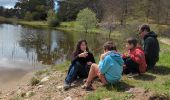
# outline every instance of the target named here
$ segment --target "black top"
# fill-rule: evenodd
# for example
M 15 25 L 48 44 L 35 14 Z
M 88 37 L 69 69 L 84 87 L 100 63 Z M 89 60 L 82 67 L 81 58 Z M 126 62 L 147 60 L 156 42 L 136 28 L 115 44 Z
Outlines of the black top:
M 95 63 L 95 60 L 93 54 L 90 52 L 88 52 L 88 56 L 86 58 L 82 57 L 78 57 L 78 56 L 80 53 L 75 54 L 77 53 L 73 53 L 72 62 L 73 63 L 77 61 L 81 64 L 84 65 L 86 65 L 88 61 L 89 62 Z M 81 51 L 81 53 L 82 53 L 82 52 Z
M 160 49 L 158 40 L 157 39 L 157 35 L 153 32 L 151 32 L 147 34 L 144 38 L 144 50 L 147 64 L 150 63 L 154 63 L 158 61 L 159 59 L 159 53 Z

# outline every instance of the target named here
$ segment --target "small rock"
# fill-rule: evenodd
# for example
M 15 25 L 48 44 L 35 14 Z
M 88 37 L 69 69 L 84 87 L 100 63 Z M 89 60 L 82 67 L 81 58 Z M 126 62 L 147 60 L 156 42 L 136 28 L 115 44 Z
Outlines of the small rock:
M 57 89 L 60 89 L 58 90 L 63 89 L 64 86 L 57 86 Z
M 30 97 L 34 95 L 34 92 L 33 91 L 29 91 L 26 93 L 26 97 Z
M 22 90 L 20 89 L 16 92 L 17 94 L 17 95 L 21 96 L 22 92 Z
M 48 81 L 50 77 L 48 76 L 46 77 L 44 77 L 41 81 L 42 83 Z
M 43 87 L 45 85 L 39 85 L 37 88 L 39 89 Z
M 64 99 L 65 100 L 73 100 L 70 96 Z

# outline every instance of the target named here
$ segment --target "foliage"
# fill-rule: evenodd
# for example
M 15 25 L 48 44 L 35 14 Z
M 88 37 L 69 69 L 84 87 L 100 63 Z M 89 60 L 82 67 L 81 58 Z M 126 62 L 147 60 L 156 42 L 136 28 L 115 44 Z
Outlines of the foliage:
M 19 13 L 20 14 L 18 14 L 20 18 L 23 18 L 26 13 L 29 12 L 33 15 L 32 16 L 33 20 L 46 20 L 47 14 L 47 12 L 50 8 L 50 4 L 49 2 L 53 1 L 51 0 L 50 1 L 44 0 L 18 0 L 15 5 L 15 9 L 17 9 Z
M 33 17 L 31 13 L 30 12 L 26 12 L 24 19 L 24 20 L 29 21 L 31 21 Z
M 82 26 L 86 32 L 87 33 L 89 29 L 95 28 L 97 23 L 97 21 L 96 14 L 88 8 L 81 10 L 78 14 L 77 19 L 76 19 L 80 26 Z
M 47 21 L 49 25 L 50 26 L 54 27 L 59 25 L 60 23 L 55 12 L 53 10 L 49 10 L 48 13 Z
M 33 86 L 38 84 L 39 82 L 40 84 L 40 80 L 35 77 L 34 77 L 30 80 L 30 84 Z

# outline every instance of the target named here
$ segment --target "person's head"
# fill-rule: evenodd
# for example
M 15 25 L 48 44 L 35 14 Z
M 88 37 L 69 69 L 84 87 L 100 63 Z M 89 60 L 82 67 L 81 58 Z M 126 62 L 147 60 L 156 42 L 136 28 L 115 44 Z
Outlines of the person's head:
M 77 43 L 76 52 L 78 52 L 79 53 L 85 51 L 89 51 L 88 47 L 87 42 L 86 40 L 81 40 Z
M 138 40 L 136 38 L 132 37 L 128 38 L 127 41 L 126 46 L 128 50 L 129 48 L 129 50 L 134 48 L 137 47 L 138 43 Z
M 115 44 L 111 41 L 107 41 L 109 42 L 104 43 L 103 48 L 104 48 L 104 52 L 115 50 L 117 50 Z
M 147 24 L 143 24 L 138 27 L 139 34 L 141 38 L 144 38 L 146 34 L 147 35 L 151 30 L 150 31 L 150 26 Z

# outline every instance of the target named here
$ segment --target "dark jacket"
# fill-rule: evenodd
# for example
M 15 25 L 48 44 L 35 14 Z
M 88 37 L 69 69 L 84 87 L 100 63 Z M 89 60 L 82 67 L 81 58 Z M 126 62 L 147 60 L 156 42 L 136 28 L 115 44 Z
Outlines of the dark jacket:
M 90 52 L 88 52 L 88 56 L 85 58 L 81 58 L 83 57 L 79 58 L 78 55 L 81 53 L 73 53 L 72 62 L 72 64 L 76 62 L 77 61 L 82 65 L 86 65 L 88 61 L 89 62 L 95 63 L 95 60 L 93 54 Z
M 157 39 L 157 35 L 153 32 L 148 33 L 146 36 L 145 34 L 144 41 L 144 50 L 146 59 L 146 63 L 149 65 L 152 64 L 150 65 L 155 64 L 156 64 L 156 63 L 159 59 L 159 53 L 160 49 L 158 40 Z

